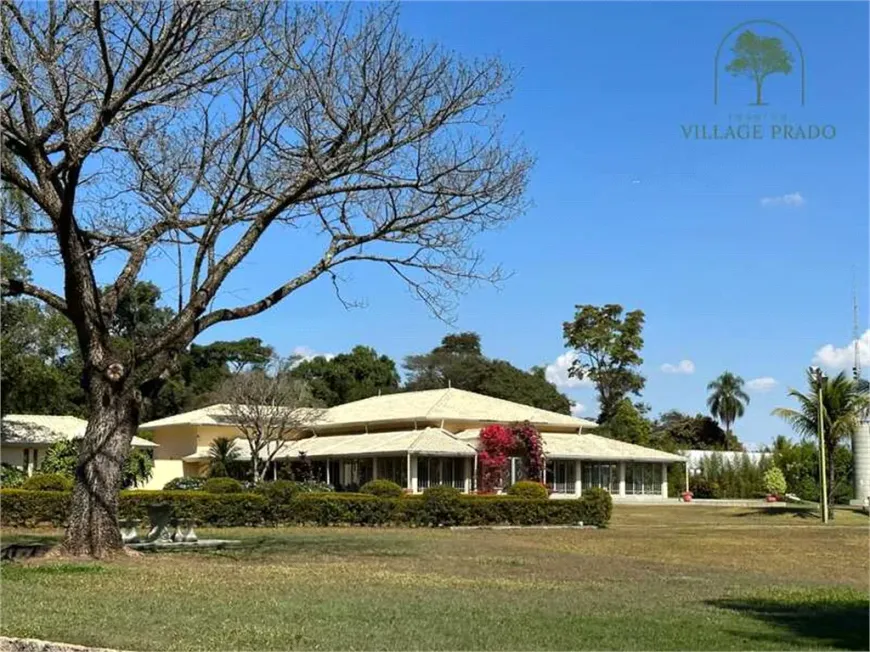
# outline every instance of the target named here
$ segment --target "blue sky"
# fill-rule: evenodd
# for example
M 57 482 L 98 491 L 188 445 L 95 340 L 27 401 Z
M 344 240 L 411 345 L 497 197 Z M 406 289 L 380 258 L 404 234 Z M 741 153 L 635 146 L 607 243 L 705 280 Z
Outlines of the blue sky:
M 299 349 L 336 354 L 362 342 L 396 359 L 432 348 L 448 331 L 471 330 L 481 333 L 485 353 L 524 367 L 554 363 L 564 351 L 560 324 L 572 317 L 575 304 L 617 303 L 646 312 L 644 363 L 647 385 L 643 398 L 656 413 L 673 408 L 692 413 L 705 411 L 706 383 L 726 369 L 756 381 L 751 404 L 734 429 L 743 442 L 766 443 L 789 430 L 769 414 L 774 406 L 786 404 L 786 387 L 803 385 L 803 371 L 823 346 L 832 345 L 819 358 L 833 368 L 847 358 L 837 350 L 851 341 L 853 269 L 861 302 L 861 332 L 867 328 L 868 212 L 868 6 L 864 3 L 450 3 L 415 3 L 404 6 L 401 21 L 407 32 L 471 57 L 497 55 L 518 71 L 514 96 L 503 108 L 507 136 L 520 137 L 537 159 L 528 193 L 534 206 L 519 220 L 478 240 L 491 262 L 502 262 L 514 275 L 499 289 L 481 287 L 463 296 L 455 324 L 449 327 L 433 317 L 384 271 L 358 267 L 349 274 L 344 294 L 367 305 L 347 312 L 325 279 L 303 289 L 266 314 L 209 331 L 201 341 L 257 335 L 286 354 Z M 753 84 L 722 74 L 719 107 L 712 104 L 714 54 L 721 39 L 735 25 L 751 19 L 777 20 L 799 39 L 806 60 L 806 105 L 800 107 L 798 75 L 772 77 L 764 89 L 769 105 L 756 113 L 791 124 L 834 125 L 837 136 L 830 140 L 701 141 L 684 139 L 680 125 L 728 125 L 735 115 L 749 113 Z M 290 243 L 267 241 L 233 278 L 227 292 L 250 300 L 261 287 L 257 276 L 283 263 Z M 588 387 L 562 387 L 590 415 L 595 415 L 594 391 Z M 759 34 L 783 36 L 763 24 Z M 665 373 L 667 363 L 683 373 Z M 865 351 L 870 364 L 870 334 Z

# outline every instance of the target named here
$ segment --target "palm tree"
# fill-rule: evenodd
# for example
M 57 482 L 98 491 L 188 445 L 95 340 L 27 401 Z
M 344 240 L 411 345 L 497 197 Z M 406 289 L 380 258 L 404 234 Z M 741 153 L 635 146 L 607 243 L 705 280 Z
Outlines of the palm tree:
M 832 505 L 835 492 L 835 466 L 833 462 L 834 452 L 839 442 L 854 435 L 870 407 L 867 380 L 852 380 L 843 372 L 832 378 L 817 376 L 813 369 L 808 369 L 807 374 L 808 393 L 802 393 L 794 389 L 789 389 L 788 395 L 798 401 L 798 409 L 776 408 L 772 413 L 782 418 L 797 432 L 804 438 L 817 439 L 819 431 L 819 391 L 821 386 L 822 410 L 825 454 L 828 461 L 828 504 Z
M 746 405 L 750 403 L 750 397 L 743 391 L 744 379 L 726 370 L 716 379 L 708 384 L 707 388 L 710 393 L 707 399 L 707 404 L 712 416 L 724 424 L 726 434 L 730 439 L 731 431 L 731 426 L 736 420 L 744 415 Z
M 209 461 L 208 464 L 208 475 L 211 477 L 227 477 L 231 475 L 231 470 L 240 457 L 240 452 L 236 446 L 234 440 L 224 437 L 220 437 L 213 440 L 208 452 Z

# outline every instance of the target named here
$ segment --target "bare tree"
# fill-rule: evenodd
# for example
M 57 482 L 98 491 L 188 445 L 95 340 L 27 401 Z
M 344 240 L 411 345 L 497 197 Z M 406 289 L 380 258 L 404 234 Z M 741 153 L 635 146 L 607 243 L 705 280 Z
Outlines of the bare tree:
M 20 279 L 3 279 L 3 293 L 36 297 L 64 314 L 75 324 L 91 411 L 64 546 L 70 554 L 102 555 L 121 546 L 116 513 L 121 466 L 137 426 L 141 396 L 155 390 L 181 350 L 206 328 L 262 313 L 307 283 L 324 276 L 339 288 L 339 271 L 352 262 L 379 263 L 393 272 L 439 316 L 450 310 L 452 297 L 470 282 L 498 280 L 499 269 L 486 270 L 471 243 L 475 234 L 502 224 L 522 212 L 530 159 L 518 145 L 505 145 L 495 108 L 508 96 L 510 75 L 497 60 L 467 61 L 409 38 L 398 29 L 395 5 L 358 10 L 349 6 L 298 7 L 284 3 L 164 2 L 2 2 L 2 65 L 2 181 L 33 204 L 33 213 L 10 212 L 3 216 L 3 235 L 27 235 L 26 245 L 62 264 L 64 283 L 60 292 Z M 148 264 L 176 266 L 177 313 L 159 334 L 141 337 L 120 351 L 108 331 L 112 314 Z M 265 269 L 260 281 L 268 288 L 250 301 L 236 301 L 221 288 L 266 234 L 284 246 L 286 264 Z
M 254 482 L 264 481 L 267 469 L 278 454 L 286 450 L 284 443 L 305 435 L 307 430 L 321 418 L 323 410 L 312 406 L 314 400 L 305 382 L 291 377 L 289 370 L 291 362 L 277 358 L 264 368 L 238 372 L 229 378 L 222 386 L 219 393 L 224 407 L 226 420 L 239 428 L 249 445 Z

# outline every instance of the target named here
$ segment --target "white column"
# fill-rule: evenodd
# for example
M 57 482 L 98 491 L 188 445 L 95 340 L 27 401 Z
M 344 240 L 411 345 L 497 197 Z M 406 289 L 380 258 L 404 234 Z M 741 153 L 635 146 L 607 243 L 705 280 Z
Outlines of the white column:
M 662 473 L 661 492 L 662 498 L 668 498 L 668 472 L 666 463 L 662 463 Z
M 576 459 L 575 464 L 575 485 L 574 492 L 577 496 L 581 495 L 582 488 L 581 487 L 581 461 Z
M 689 478 L 688 457 L 684 465 L 685 471 L 685 490 L 687 493 L 690 489 L 689 488 L 690 485 L 689 482 Z
M 515 485 L 516 481 L 516 466 L 517 458 L 511 457 L 510 460 L 510 483 Z
M 378 459 L 379 458 L 376 457 L 372 458 L 373 469 L 372 474 L 372 479 L 374 480 L 378 479 L 378 472 L 377 465 Z
M 465 458 L 464 463 L 464 493 L 470 493 L 471 489 L 471 470 L 472 462 L 470 458 Z
M 625 467 L 625 462 L 621 461 L 619 464 L 619 496 L 626 496 Z
M 328 457 L 326 460 L 326 482 L 328 485 L 331 484 L 330 477 L 330 460 Z
M 412 478 L 412 468 L 411 455 L 409 451 L 407 454 L 407 463 L 406 474 L 407 478 L 406 483 L 406 488 L 413 493 L 417 492 L 416 491 L 416 477 Z
M 409 453 L 409 474 L 410 486 L 412 493 L 417 493 L 418 491 L 417 463 L 417 457 L 415 456 L 411 457 Z
M 476 453 L 473 460 L 473 470 L 472 487 L 476 492 L 479 488 L 477 485 L 478 481 L 478 456 Z

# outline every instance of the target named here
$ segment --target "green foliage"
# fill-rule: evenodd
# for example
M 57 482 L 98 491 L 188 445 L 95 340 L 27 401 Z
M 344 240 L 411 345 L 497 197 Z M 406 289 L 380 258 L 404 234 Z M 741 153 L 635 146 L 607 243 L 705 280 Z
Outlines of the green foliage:
M 764 482 L 764 474 L 772 464 L 771 457 L 766 457 L 756 464 L 746 453 L 734 460 L 725 459 L 720 453 L 714 453 L 701 461 L 699 474 L 690 477 L 690 489 L 696 498 L 725 498 L 750 499 L 763 497 L 767 493 Z
M 350 353 L 343 353 L 328 359 L 322 355 L 301 362 L 293 367 L 291 374 L 295 377 L 306 381 L 311 388 L 312 395 L 322 404 L 329 407 L 369 397 L 398 391 L 400 379 L 394 361 L 385 355 L 379 355 L 373 348 L 365 346 L 355 346 Z
M 661 415 L 654 423 L 650 442 L 652 446 L 664 450 L 672 451 L 683 450 L 715 450 L 738 451 L 743 450 L 739 440 L 732 434 L 728 434 L 709 416 L 698 414 L 691 416 L 682 413 L 676 410 L 671 410 Z
M 74 478 L 78 457 L 78 448 L 75 440 L 60 440 L 51 445 L 45 452 L 40 468 L 41 473 L 48 473 L 61 474 L 71 478 Z
M 819 453 L 818 444 L 812 441 L 802 441 L 794 443 L 782 436 L 775 439 L 773 450 L 773 463 L 783 471 L 789 493 L 793 493 L 804 500 L 816 502 L 820 499 L 819 466 Z M 839 445 L 834 449 L 832 458 L 834 469 L 833 497 L 832 504 L 846 504 L 852 497 L 852 477 L 853 473 L 852 452 L 847 446 Z
M 239 460 L 241 453 L 236 445 L 234 440 L 226 437 L 218 437 L 213 440 L 209 448 L 208 455 L 208 473 L 209 477 L 230 477 L 239 478 L 243 465 Z
M 543 367 L 534 367 L 528 373 L 503 360 L 491 359 L 482 355 L 479 335 L 475 333 L 460 333 L 445 336 L 440 346 L 425 354 L 406 357 L 404 365 L 409 375 L 404 389 L 411 391 L 445 388 L 449 386 L 564 414 L 570 414 L 571 401 L 546 380 Z
M 182 491 L 201 490 L 207 478 L 195 477 L 180 477 L 169 481 L 164 485 L 163 490 L 166 491 Z
M 603 423 L 601 427 L 596 430 L 596 434 L 643 446 L 649 446 L 652 429 L 652 424 L 649 420 L 642 416 L 633 403 L 625 397 L 618 404 L 610 419 Z
M 40 473 L 55 473 L 64 475 L 71 479 L 75 478 L 75 473 L 78 457 L 78 440 L 60 440 L 51 445 L 46 451 L 45 456 L 40 467 Z M 144 483 L 150 479 L 153 468 L 153 461 L 150 454 L 146 451 L 138 448 L 132 448 L 129 455 L 124 464 L 122 471 L 123 476 L 122 483 L 123 488 L 131 488 Z
M 70 491 L 73 486 L 73 482 L 70 477 L 57 473 L 38 473 L 25 480 L 21 486 L 22 490 L 33 491 Z
M 201 490 L 208 493 L 217 494 L 226 494 L 241 493 L 243 490 L 242 484 L 233 478 L 223 477 L 208 478 L 202 485 Z
M 7 488 L 15 488 L 23 484 L 27 477 L 23 469 L 3 462 L 0 466 L 0 487 Z
M 373 495 L 379 497 L 389 498 L 391 497 L 395 498 L 403 495 L 404 491 L 402 487 L 396 483 L 385 479 L 376 479 L 365 483 L 360 489 L 360 493 Z
M 777 408 L 772 413 L 782 418 L 800 435 L 808 441 L 818 442 L 820 406 L 824 431 L 824 446 L 827 459 L 834 461 L 828 463 L 828 502 L 834 505 L 845 486 L 842 469 L 838 469 L 835 457 L 840 443 L 847 440 L 856 432 L 861 418 L 870 408 L 870 394 L 865 380 L 855 381 L 842 372 L 833 377 L 820 378 L 810 369 L 806 374 L 808 391 L 803 393 L 795 389 L 789 389 L 788 395 L 797 401 L 799 408 Z M 789 481 L 789 487 L 796 491 L 798 486 Z M 818 399 L 821 392 L 821 407 Z
M 266 524 L 375 525 L 429 526 L 434 525 L 497 525 L 574 524 L 581 523 L 605 527 L 610 516 L 609 497 L 597 498 L 592 494 L 573 500 L 527 499 L 508 496 L 473 496 L 436 492 L 428 497 L 381 498 L 366 494 L 336 493 L 296 493 L 291 500 L 280 503 L 259 493 L 212 494 L 200 491 L 122 491 L 119 500 L 119 517 L 145 521 L 149 504 L 171 504 L 173 517 L 193 519 L 198 525 L 220 527 L 258 526 Z M 0 513 L 0 524 L 7 527 L 29 527 L 41 524 L 65 525 L 69 508 L 71 492 L 30 491 L 3 488 L 0 493 L 3 509 Z
M 583 523 L 604 527 L 608 523 L 611 517 L 613 504 L 612 498 L 609 492 L 599 487 L 593 487 L 583 491 L 579 499 L 581 510 L 584 516 Z
M 549 497 L 549 490 L 544 484 L 532 481 L 523 480 L 513 484 L 507 488 L 506 493 L 511 496 L 519 498 L 532 499 L 545 499 Z
M 750 398 L 743 389 L 744 379 L 726 370 L 716 379 L 708 384 L 707 388 L 710 393 L 707 399 L 707 404 L 712 416 L 723 423 L 727 434 L 731 434 L 731 426 L 736 420 L 744 415 L 746 405 L 750 403 Z
M 590 378 L 596 385 L 600 411 L 597 423 L 605 423 L 611 419 L 622 400 L 631 394 L 639 396 L 645 385 L 645 379 L 638 370 L 643 361 L 640 355 L 644 343 L 642 332 L 645 318 L 643 312 L 639 310 L 626 313 L 623 319 L 623 307 L 616 304 L 608 304 L 601 307 L 590 305 L 577 305 L 573 321 L 563 323 L 563 331 L 566 347 L 573 349 L 577 356 L 570 370 L 570 375 L 579 379 Z
M 40 525 L 51 525 L 55 527 L 61 527 L 66 524 L 71 502 L 71 491 L 47 491 L 16 489 L 9 489 L 4 487 L 0 492 L 0 502 L 2 506 L 0 513 L 0 525 L 8 527 L 34 527 Z
M 781 497 L 784 496 L 787 490 L 787 484 L 783 473 L 777 466 L 772 466 L 764 473 L 763 480 L 764 486 L 767 492 L 772 495 Z
M 459 513 L 458 509 L 462 493 L 454 487 L 443 485 L 437 485 L 427 488 L 423 493 L 423 519 L 427 525 L 437 526 L 458 524 Z

